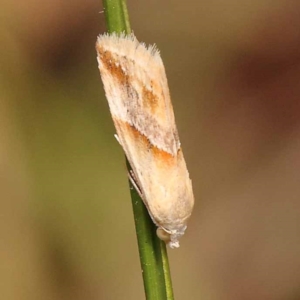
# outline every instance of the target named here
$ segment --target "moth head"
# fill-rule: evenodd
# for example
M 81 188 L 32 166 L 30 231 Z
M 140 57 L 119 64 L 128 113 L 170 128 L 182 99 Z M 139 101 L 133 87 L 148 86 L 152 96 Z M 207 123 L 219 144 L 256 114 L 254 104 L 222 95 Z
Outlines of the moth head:
M 187 227 L 186 225 L 183 226 L 175 230 L 168 230 L 162 227 L 158 227 L 156 231 L 157 236 L 168 245 L 171 249 L 178 248 L 179 248 L 179 241 L 178 241 L 181 236 L 184 235 L 185 231 Z

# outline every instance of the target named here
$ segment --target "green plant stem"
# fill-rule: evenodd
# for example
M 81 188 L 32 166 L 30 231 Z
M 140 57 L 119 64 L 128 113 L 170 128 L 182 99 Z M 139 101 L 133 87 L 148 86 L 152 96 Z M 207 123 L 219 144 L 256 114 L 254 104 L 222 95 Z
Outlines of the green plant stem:
M 103 5 L 105 16 L 107 29 L 109 33 L 115 32 L 119 33 L 123 32 L 128 33 L 132 32 L 131 31 L 129 19 L 126 2 L 125 0 L 103 0 Z
M 158 239 L 156 232 L 156 227 L 153 223 L 145 206 L 142 200 L 137 192 L 129 181 L 133 209 L 138 245 L 141 265 L 143 274 L 143 278 L 146 297 L 147 300 L 174 300 L 167 252 L 165 243 Z M 119 33 L 124 32 L 128 34 L 131 32 L 129 18 L 125 0 L 103 0 L 103 6 L 105 14 L 107 28 L 109 33 L 115 32 Z M 131 168 L 127 160 L 128 173 L 130 172 Z
M 156 227 L 153 223 L 145 206 L 136 190 L 129 180 L 132 201 L 136 231 L 143 277 L 146 299 L 161 300 L 173 300 L 173 294 L 166 248 L 165 243 L 157 238 L 156 231 Z M 128 161 L 127 163 L 128 170 L 130 168 Z

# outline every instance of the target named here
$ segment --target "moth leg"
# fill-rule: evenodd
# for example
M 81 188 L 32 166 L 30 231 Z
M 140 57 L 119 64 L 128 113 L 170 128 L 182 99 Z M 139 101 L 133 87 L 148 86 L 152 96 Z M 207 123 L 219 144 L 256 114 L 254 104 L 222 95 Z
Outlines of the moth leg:
M 141 198 L 148 211 L 149 214 L 154 224 L 159 227 L 159 226 L 149 210 L 147 203 L 141 190 L 138 185 L 137 180 L 136 180 L 134 172 L 131 169 L 128 173 L 128 176 L 130 181 Z M 162 228 L 161 230 L 163 230 Z M 166 234 L 168 234 L 167 232 Z M 159 235 L 158 237 L 160 237 Z M 165 240 L 166 242 L 166 239 Z
M 117 134 L 114 134 L 114 138 L 115 137 L 117 141 L 121 146 L 122 147 L 121 141 L 120 140 Z
M 133 171 L 131 169 L 128 173 L 128 177 L 130 181 L 139 195 L 144 202 L 144 200 L 143 195 L 141 190 L 140 189 L 138 185 Z

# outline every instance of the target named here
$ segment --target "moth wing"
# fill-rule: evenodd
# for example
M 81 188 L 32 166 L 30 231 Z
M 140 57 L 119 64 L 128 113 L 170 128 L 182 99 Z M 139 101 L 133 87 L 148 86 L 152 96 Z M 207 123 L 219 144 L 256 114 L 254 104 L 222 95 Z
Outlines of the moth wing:
M 119 140 L 134 172 L 136 180 L 142 192 L 144 201 L 154 222 L 159 226 L 168 231 L 179 232 L 178 236 L 182 235 L 186 227 L 185 223 L 191 213 L 194 201 L 191 183 L 181 149 L 179 140 L 164 67 L 158 50 L 153 46 L 146 48 L 144 44 L 138 42 L 134 36 L 116 35 L 99 35 L 96 45 L 98 64 L 108 102 Z

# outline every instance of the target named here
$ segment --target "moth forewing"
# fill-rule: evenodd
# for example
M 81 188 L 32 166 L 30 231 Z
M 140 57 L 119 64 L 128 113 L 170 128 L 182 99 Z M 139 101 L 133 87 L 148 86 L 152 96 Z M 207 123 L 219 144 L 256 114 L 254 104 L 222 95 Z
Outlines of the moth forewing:
M 168 243 L 171 248 L 179 247 L 178 239 L 184 234 L 187 221 L 191 214 L 194 203 L 194 199 L 191 182 L 180 145 L 164 67 L 159 52 L 155 46 L 146 47 L 143 43 L 139 43 L 133 34 L 127 35 L 105 34 L 98 37 L 96 45 L 98 64 L 106 95 L 117 133 L 119 141 L 128 159 L 134 173 L 134 179 L 142 195 L 143 200 L 153 221 L 158 227 L 157 233 L 160 238 Z

